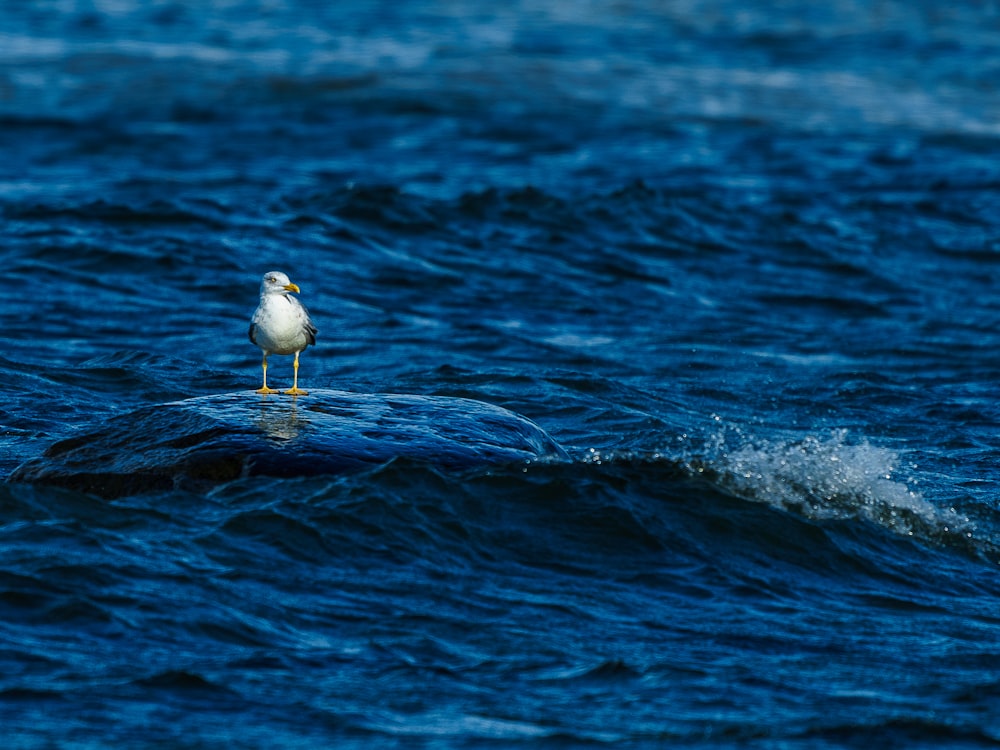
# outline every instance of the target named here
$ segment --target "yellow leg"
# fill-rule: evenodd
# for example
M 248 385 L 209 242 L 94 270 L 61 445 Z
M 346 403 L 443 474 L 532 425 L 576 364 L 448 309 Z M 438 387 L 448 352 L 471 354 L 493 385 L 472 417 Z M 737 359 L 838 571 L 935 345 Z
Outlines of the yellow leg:
M 267 356 L 265 352 L 263 359 L 262 365 L 263 377 L 263 384 L 261 388 L 256 390 L 256 393 L 263 394 L 273 394 L 278 392 L 277 390 L 269 388 L 266 381 L 267 367 Z
M 283 392 L 288 395 L 298 396 L 299 395 L 307 395 L 307 391 L 298 388 L 297 383 L 299 364 L 299 352 L 296 352 L 293 364 L 293 387 Z

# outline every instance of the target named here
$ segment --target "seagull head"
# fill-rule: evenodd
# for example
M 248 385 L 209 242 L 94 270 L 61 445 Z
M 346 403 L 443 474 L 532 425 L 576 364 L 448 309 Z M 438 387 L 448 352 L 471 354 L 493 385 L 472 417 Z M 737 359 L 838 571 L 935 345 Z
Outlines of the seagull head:
M 286 295 L 290 292 L 300 292 L 299 286 L 291 282 L 285 273 L 278 271 L 269 271 L 264 276 L 262 280 L 260 290 L 261 296 L 269 294 L 281 294 Z

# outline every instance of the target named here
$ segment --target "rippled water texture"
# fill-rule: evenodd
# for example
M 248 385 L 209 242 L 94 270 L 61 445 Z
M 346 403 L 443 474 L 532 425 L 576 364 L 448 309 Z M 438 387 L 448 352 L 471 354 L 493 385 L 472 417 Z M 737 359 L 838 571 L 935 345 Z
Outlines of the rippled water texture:
M 118 2 L 6 4 L 0 11 L 0 246 L 3 262 L 0 428 L 0 497 L 0 724 L 11 747 L 934 747 L 993 747 L 1000 739 L 1000 545 L 996 493 L 1000 200 L 1000 16 L 980 3 L 513 3 Z M 287 271 L 320 331 L 317 344 L 302 354 L 299 379 L 311 396 L 260 398 L 260 354 L 246 338 L 263 272 Z M 268 384 L 291 385 L 290 358 L 273 356 Z

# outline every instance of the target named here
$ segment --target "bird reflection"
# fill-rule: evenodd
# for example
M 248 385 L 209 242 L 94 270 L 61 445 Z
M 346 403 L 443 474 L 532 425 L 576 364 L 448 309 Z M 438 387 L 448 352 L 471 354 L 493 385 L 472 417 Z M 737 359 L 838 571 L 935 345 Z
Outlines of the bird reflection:
M 306 429 L 310 421 L 307 415 L 299 413 L 296 399 L 272 399 L 265 396 L 260 399 L 260 407 L 255 424 L 267 438 L 275 442 L 284 443 L 296 439 L 302 431 Z

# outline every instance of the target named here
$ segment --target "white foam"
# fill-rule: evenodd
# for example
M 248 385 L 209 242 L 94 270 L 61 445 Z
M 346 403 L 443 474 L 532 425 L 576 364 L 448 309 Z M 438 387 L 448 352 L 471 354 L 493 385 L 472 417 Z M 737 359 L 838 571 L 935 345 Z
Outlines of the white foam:
M 941 508 L 928 501 L 899 476 L 900 455 L 892 449 L 871 445 L 867 439 L 852 441 L 847 430 L 831 430 L 827 435 L 813 435 L 785 440 L 752 440 L 737 428 L 724 427 L 710 439 L 705 458 L 691 464 L 699 472 L 709 471 L 726 490 L 746 499 L 762 502 L 819 520 L 864 519 L 908 536 L 935 537 L 956 535 L 971 538 L 974 526 L 970 519 L 951 508 Z

